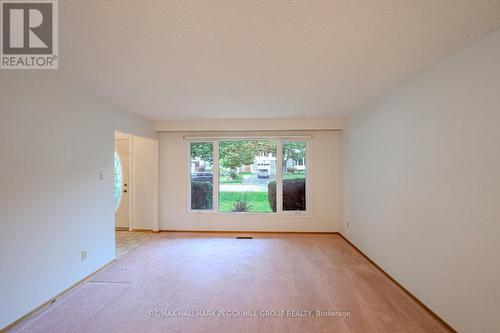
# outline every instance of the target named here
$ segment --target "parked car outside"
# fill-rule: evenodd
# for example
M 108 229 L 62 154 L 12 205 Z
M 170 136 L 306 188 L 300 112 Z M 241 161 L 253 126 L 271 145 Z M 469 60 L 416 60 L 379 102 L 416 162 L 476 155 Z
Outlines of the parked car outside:
M 258 178 L 269 178 L 269 170 L 267 169 L 259 169 L 257 173 Z
M 192 174 L 192 181 L 207 182 L 213 183 L 213 173 L 211 172 L 197 172 Z

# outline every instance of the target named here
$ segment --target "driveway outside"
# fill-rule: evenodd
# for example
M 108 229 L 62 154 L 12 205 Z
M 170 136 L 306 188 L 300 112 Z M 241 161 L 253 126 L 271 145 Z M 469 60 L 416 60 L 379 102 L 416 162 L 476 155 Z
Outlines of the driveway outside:
M 251 174 L 253 175 L 246 175 L 243 177 L 242 184 L 220 184 L 220 192 L 268 192 L 268 183 L 276 179 L 273 175 L 269 178 L 258 178 L 257 175 Z

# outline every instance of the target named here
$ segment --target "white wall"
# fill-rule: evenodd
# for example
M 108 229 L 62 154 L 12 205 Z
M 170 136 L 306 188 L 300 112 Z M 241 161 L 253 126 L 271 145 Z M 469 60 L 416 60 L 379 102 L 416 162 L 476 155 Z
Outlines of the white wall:
M 348 118 L 343 140 L 345 183 L 343 234 L 434 311 L 460 332 L 500 332 L 500 93 L 500 29 L 479 41 L 400 87 L 364 111 Z
M 143 136 L 155 136 L 151 122 L 134 115 L 116 111 L 112 106 L 49 78 L 57 75 L 50 71 L 0 71 L 0 287 L 0 327 L 4 327 L 107 263 L 115 257 L 114 233 L 113 170 L 114 130 Z M 88 260 L 81 261 L 81 250 L 88 250 Z M 99 170 L 104 170 L 105 180 L 99 180 Z
M 188 142 L 183 139 L 183 135 L 208 136 L 223 136 L 242 135 L 242 133 L 221 132 L 217 133 L 190 132 L 163 132 L 160 136 L 160 230 L 223 230 L 268 231 L 294 231 L 335 232 L 339 230 L 340 210 L 340 131 L 316 131 L 314 132 L 260 132 L 264 135 L 312 135 L 311 148 L 312 188 L 313 192 L 311 198 L 313 207 L 311 216 L 279 216 L 270 214 L 252 215 L 238 215 L 236 219 L 234 214 L 188 214 L 188 179 L 189 175 Z M 244 135 L 252 136 L 259 135 L 258 132 L 245 132 Z
M 181 132 L 185 131 L 208 132 L 233 131 L 231 132 L 242 131 L 296 131 L 341 130 L 344 128 L 345 118 L 270 118 L 266 119 L 214 119 L 180 120 L 154 121 L 154 129 L 160 132 Z

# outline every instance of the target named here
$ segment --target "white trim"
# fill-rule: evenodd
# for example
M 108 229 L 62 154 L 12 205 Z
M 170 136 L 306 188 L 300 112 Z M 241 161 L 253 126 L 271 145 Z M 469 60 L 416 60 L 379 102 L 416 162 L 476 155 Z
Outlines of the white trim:
M 129 173 L 128 177 L 129 209 L 129 231 L 132 231 L 134 226 L 133 219 L 133 202 L 134 190 L 135 186 L 133 186 L 133 164 L 134 166 L 133 159 L 134 161 L 133 154 L 133 136 L 129 134 Z
M 284 211 L 282 210 L 283 204 L 283 178 L 283 161 L 282 146 L 283 140 L 277 140 L 276 143 L 276 200 L 276 213 L 280 214 Z
M 219 168 L 220 170 L 219 161 L 219 141 L 214 141 L 213 144 L 213 161 L 212 166 L 213 182 L 212 180 L 213 188 L 213 202 L 212 211 L 215 212 L 219 212 Z
M 154 209 L 153 218 L 153 223 L 152 230 L 156 232 L 160 230 L 159 211 L 159 140 L 154 139 L 155 148 L 154 165 L 154 192 L 155 194 L 153 200 L 153 211 Z
M 187 142 L 186 145 L 186 161 L 187 161 L 185 169 L 187 173 L 186 177 L 187 183 L 187 205 L 186 209 L 187 209 L 186 213 L 189 214 L 195 212 L 190 208 L 192 207 L 191 198 L 191 181 L 192 183 L 191 174 L 191 142 Z

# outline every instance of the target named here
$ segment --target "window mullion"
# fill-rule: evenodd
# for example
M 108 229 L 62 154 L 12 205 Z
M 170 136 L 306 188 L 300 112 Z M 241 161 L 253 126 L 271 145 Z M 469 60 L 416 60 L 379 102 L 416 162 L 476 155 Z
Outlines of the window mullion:
M 282 213 L 283 199 L 282 201 L 283 193 L 283 169 L 282 146 L 282 141 L 277 139 L 276 144 L 276 202 L 276 213 Z
M 213 145 L 213 164 L 212 168 L 213 172 L 213 211 L 218 212 L 219 210 L 219 142 L 214 140 Z

